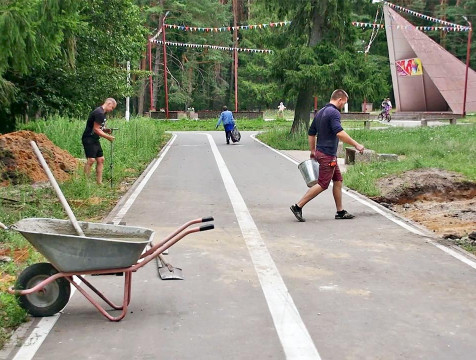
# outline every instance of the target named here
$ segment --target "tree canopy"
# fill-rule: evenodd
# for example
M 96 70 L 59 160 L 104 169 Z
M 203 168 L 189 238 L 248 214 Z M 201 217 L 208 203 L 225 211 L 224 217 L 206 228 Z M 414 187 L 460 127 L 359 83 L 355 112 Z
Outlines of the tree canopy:
M 274 108 L 283 100 L 287 107 L 295 110 L 294 131 L 307 125 L 312 107 L 312 97 L 317 96 L 321 107 L 335 88 L 344 88 L 350 95 L 350 110 L 360 111 L 361 102 L 379 103 L 382 97 L 391 96 L 391 80 L 385 32 L 353 27 L 351 21 L 381 22 L 381 3 L 374 4 L 369 0 L 217 0 L 0 0 L 0 131 L 13 130 L 15 121 L 46 117 L 53 114 L 84 116 L 107 97 L 115 97 L 119 100 L 118 112 L 123 111 L 122 98 L 132 96 L 132 113 L 141 113 L 152 105 L 157 108 L 164 107 L 164 72 L 161 43 L 152 43 L 152 73 L 148 72 L 147 39 L 161 30 L 164 13 L 169 10 L 166 24 L 197 27 L 200 31 L 166 28 L 166 39 L 176 45 L 166 45 L 168 62 L 167 71 L 170 110 L 185 110 L 189 108 L 215 110 L 226 104 L 232 109 L 234 102 L 234 51 L 205 47 L 186 47 L 185 44 L 209 45 L 229 48 L 270 49 L 272 53 L 238 52 L 238 103 L 241 110 Z M 394 3 L 430 16 L 465 25 L 464 16 L 475 22 L 476 0 L 401 0 Z M 465 62 L 467 33 L 434 31 L 427 34 Z M 267 24 L 280 21 L 291 21 L 291 25 L 232 30 L 233 25 Z M 151 105 L 147 89 L 148 75 L 152 75 L 154 92 Z M 132 82 L 127 85 L 125 63 L 131 61 Z M 411 23 L 429 25 L 424 20 L 404 13 Z M 473 50 L 471 65 L 476 62 L 476 54 Z M 204 28 L 221 29 L 207 32 Z

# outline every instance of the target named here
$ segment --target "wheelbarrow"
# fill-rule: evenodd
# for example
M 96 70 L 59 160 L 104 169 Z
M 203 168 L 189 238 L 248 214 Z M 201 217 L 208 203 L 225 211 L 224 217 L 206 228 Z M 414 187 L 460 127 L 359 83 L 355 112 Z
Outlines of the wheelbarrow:
M 131 296 L 132 273 L 144 266 L 180 240 L 191 233 L 213 229 L 214 225 L 210 224 L 189 228 L 191 225 L 213 221 L 212 217 L 193 219 L 184 224 L 144 253 L 145 247 L 153 241 L 154 231 L 147 228 L 86 222 L 77 222 L 85 236 L 79 236 L 70 221 L 45 218 L 30 218 L 21 220 L 8 228 L 0 223 L 1 227 L 19 232 L 50 262 L 33 264 L 25 269 L 19 276 L 15 285 L 9 288 L 8 293 L 19 295 L 19 303 L 30 315 L 43 317 L 54 315 L 64 308 L 69 301 L 72 284 L 103 316 L 112 321 L 120 321 L 126 315 Z M 116 305 L 91 284 L 84 276 L 93 275 L 117 274 L 124 273 L 124 291 L 122 305 Z M 119 316 L 113 316 L 107 311 L 80 285 L 82 284 L 88 287 L 114 310 L 123 310 Z M 73 280 L 73 275 L 79 279 L 80 283 Z
M 45 218 L 31 218 L 21 220 L 10 227 L 23 235 L 49 262 L 33 264 L 23 271 L 18 278 L 15 286 L 9 288 L 8 292 L 19 296 L 19 304 L 32 315 L 41 317 L 54 315 L 65 307 L 70 298 L 71 284 L 103 315 L 111 321 L 120 321 L 126 314 L 131 298 L 132 273 L 144 266 L 180 240 L 191 233 L 213 229 L 214 224 L 206 224 L 199 227 L 190 228 L 191 225 L 213 221 L 213 217 L 199 218 L 187 222 L 145 252 L 145 247 L 153 241 L 154 231 L 146 228 L 86 222 L 78 222 L 35 142 L 30 143 L 71 221 Z M 84 276 L 93 275 L 120 274 L 124 274 L 124 292 L 122 305 L 116 305 L 91 284 Z M 85 285 L 114 310 L 123 310 L 119 316 L 113 316 L 107 311 L 80 285 Z M 0 227 L 9 230 L 4 224 L 0 223 Z M 79 279 L 79 283 L 73 280 L 74 275 Z

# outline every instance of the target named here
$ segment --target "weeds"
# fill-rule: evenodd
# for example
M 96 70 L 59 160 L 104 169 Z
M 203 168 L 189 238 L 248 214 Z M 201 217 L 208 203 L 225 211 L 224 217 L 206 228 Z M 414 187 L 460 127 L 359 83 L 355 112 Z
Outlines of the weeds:
M 0 328 L 0 348 L 4 347 L 4 344 L 11 334 L 12 329 L 16 327 L 20 324 L 26 321 L 27 317 L 26 311 L 19 307 L 15 297 L 4 293 L 0 293 L 0 324 L 3 324 Z

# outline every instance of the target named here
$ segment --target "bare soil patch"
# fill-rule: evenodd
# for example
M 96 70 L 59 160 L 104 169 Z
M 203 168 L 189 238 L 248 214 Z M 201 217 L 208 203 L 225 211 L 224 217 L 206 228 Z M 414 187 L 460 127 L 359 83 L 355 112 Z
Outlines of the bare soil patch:
M 11 133 L 0 135 L 0 186 L 6 186 L 10 184 L 29 183 L 48 181 L 47 177 L 31 147 L 30 141 L 36 142 L 57 181 L 62 182 L 68 180 L 77 168 L 79 161 L 68 152 L 58 147 L 45 136 L 47 135 L 35 133 L 30 131 L 20 131 Z
M 456 239 L 465 237 L 476 231 L 476 183 L 465 180 L 460 174 L 438 169 L 417 169 L 380 179 L 377 185 L 383 195 L 372 199 L 392 210 L 424 226 L 439 236 Z

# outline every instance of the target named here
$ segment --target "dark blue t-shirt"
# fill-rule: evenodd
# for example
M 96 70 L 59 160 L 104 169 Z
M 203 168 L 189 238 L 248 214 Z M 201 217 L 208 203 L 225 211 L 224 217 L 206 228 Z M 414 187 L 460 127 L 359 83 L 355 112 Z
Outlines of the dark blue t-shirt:
M 329 103 L 318 112 L 314 118 L 309 129 L 308 134 L 310 136 L 318 135 L 318 139 L 316 149 L 325 154 L 333 156 L 336 156 L 339 140 L 336 134 L 343 130 L 340 119 L 341 119 L 340 111 L 334 105 Z

